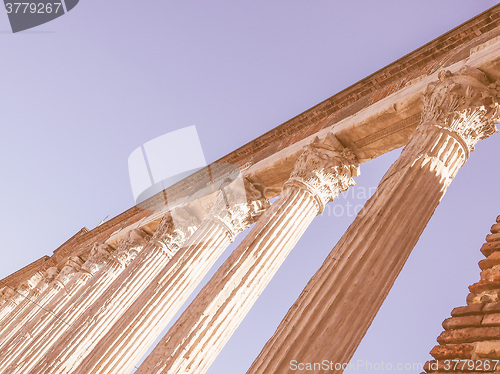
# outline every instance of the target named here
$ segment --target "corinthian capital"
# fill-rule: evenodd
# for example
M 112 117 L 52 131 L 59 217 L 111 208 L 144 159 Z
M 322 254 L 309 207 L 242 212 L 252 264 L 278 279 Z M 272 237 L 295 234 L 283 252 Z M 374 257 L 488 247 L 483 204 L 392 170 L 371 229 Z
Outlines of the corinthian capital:
M 24 282 L 17 288 L 15 292 L 11 298 L 11 302 L 15 303 L 13 304 L 18 306 L 20 302 L 27 298 L 30 292 L 31 288 L 28 282 Z
M 220 193 L 217 195 L 215 203 L 211 211 L 210 216 L 224 226 L 231 241 L 233 241 L 237 235 L 243 231 L 256 221 L 259 216 L 270 206 L 269 202 L 266 198 L 262 197 L 262 193 L 256 189 L 252 183 L 248 180 L 237 179 L 236 181 L 221 189 Z
M 134 259 L 140 251 L 141 251 L 151 238 L 152 237 L 140 228 L 129 230 L 126 235 L 120 243 L 117 249 L 113 254 L 111 258 L 115 260 L 115 264 L 121 267 L 128 266 Z M 104 258 L 107 255 L 103 252 L 103 248 L 101 248 L 101 253 Z
M 82 271 L 91 275 L 95 274 L 107 261 L 111 259 L 111 253 L 113 249 L 105 243 L 98 243 L 96 242 L 93 246 L 88 257 L 86 262 L 83 265 L 81 269 Z
M 446 128 L 459 137 L 465 144 L 467 151 L 472 151 L 476 143 L 480 140 L 488 137 L 497 131 L 495 124 L 499 119 L 499 106 L 496 85 L 491 83 L 485 74 L 480 70 L 469 67 L 465 67 L 456 73 L 445 71 L 439 72 L 439 81 L 430 84 L 424 95 L 424 105 L 421 124 Z
M 353 177 L 359 176 L 359 163 L 351 150 L 343 146 L 333 134 L 329 133 L 325 139 L 321 140 L 316 137 L 312 143 L 305 147 L 303 152 L 295 164 L 295 168 L 291 175 L 289 180 L 284 187 L 296 187 L 308 190 L 317 200 L 319 207 L 319 212 L 322 212 L 326 204 L 336 198 L 339 194 L 355 184 Z
M 162 219 L 158 227 L 153 236 L 152 241 L 162 252 L 170 258 L 174 256 L 177 251 L 181 248 L 187 239 L 192 235 L 199 225 L 199 221 L 196 217 L 183 207 L 179 207 L 167 213 Z
M 8 286 L 6 286 L 2 289 L 1 293 L 0 302 L 0 306 L 6 303 L 15 295 L 15 291 L 12 287 Z
M 59 271 L 57 267 L 51 267 L 46 270 L 44 275 L 42 279 L 41 279 L 33 290 L 32 292 L 33 296 L 36 296 L 40 294 L 46 289 L 47 289 L 49 285 L 55 278 L 59 273 Z
M 75 256 L 70 256 L 66 261 L 64 266 L 51 284 L 54 288 L 58 289 L 62 289 L 68 282 L 74 274 L 80 271 L 83 262 L 80 258 Z

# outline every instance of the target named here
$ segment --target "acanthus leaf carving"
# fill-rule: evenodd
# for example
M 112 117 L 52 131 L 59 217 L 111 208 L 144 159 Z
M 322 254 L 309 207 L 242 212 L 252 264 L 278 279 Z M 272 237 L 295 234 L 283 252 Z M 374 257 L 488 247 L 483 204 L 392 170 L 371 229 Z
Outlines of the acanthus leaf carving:
M 178 207 L 166 214 L 161 220 L 152 240 L 158 249 L 159 248 L 168 258 L 172 258 L 199 226 L 199 221 L 200 220 L 183 207 Z
M 238 180 L 224 187 L 220 190 L 210 214 L 212 218 L 216 219 L 224 226 L 231 241 L 233 241 L 237 235 L 246 229 L 270 206 L 269 202 L 250 180 L 246 179 L 243 181 Z
M 71 256 L 67 259 L 65 264 L 53 281 L 52 280 L 51 286 L 59 290 L 65 287 L 65 286 L 73 276 L 76 273 L 80 271 L 83 262 L 80 257 L 75 256 Z
M 105 263 L 111 259 L 111 254 L 113 250 L 108 244 L 104 243 L 100 243 L 96 242 L 93 246 L 88 257 L 86 262 L 82 265 L 81 270 L 86 273 L 93 275 L 102 268 Z
M 304 188 L 313 194 L 317 201 L 319 206 L 319 212 L 322 212 L 326 204 L 336 198 L 339 194 L 355 184 L 353 177 L 359 176 L 359 163 L 355 155 L 350 149 L 343 146 L 340 142 L 333 134 L 329 133 L 323 141 L 316 137 L 313 142 L 306 146 L 303 152 L 296 162 L 294 171 L 291 173 L 289 181 L 286 182 L 285 187 L 293 187 Z
M 12 297 L 11 298 L 11 303 L 12 301 L 15 305 L 19 305 L 22 301 L 28 297 L 31 288 L 28 282 L 24 282 L 16 289 Z
M 120 243 L 116 251 L 113 253 L 112 258 L 119 267 L 125 267 L 129 265 L 142 250 L 144 248 L 151 238 L 151 235 L 150 235 L 138 227 L 127 232 L 126 236 Z
M 15 295 L 15 291 L 12 287 L 8 286 L 5 286 L 2 290 L 0 305 L 4 305 L 6 303 Z
M 429 84 L 425 93 L 421 124 L 442 127 L 447 129 L 458 136 L 465 144 L 468 151 L 472 151 L 479 140 L 484 139 L 498 131 L 494 124 L 500 120 L 499 103 L 497 92 L 492 86 L 497 86 L 490 82 L 488 78 L 481 70 L 466 66 L 456 73 L 444 70 L 439 73 L 439 81 Z
M 16 305 L 18 305 L 25 299 L 30 297 L 36 296 L 36 287 L 44 277 L 44 271 L 38 271 L 33 274 L 16 288 L 15 292 L 10 300 Z M 33 295 L 33 291 L 35 291 L 35 295 Z
M 36 296 L 40 294 L 49 287 L 50 284 L 55 278 L 59 273 L 59 269 L 54 266 L 47 269 L 42 279 L 41 279 L 33 290 L 32 293 L 33 296 Z

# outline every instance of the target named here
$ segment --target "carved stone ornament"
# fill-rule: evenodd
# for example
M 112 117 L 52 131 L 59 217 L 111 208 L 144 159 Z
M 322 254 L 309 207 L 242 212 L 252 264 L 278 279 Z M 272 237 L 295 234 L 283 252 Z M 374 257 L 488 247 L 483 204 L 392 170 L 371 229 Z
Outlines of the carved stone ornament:
M 484 73 L 480 69 L 465 67 L 456 73 L 445 71 L 439 72 L 439 81 L 430 84 L 424 95 L 424 105 L 421 126 L 434 126 L 443 127 L 458 135 L 470 151 L 474 150 L 475 144 L 480 140 L 488 137 L 498 131 L 494 124 L 499 121 L 499 104 L 496 84 L 492 84 Z
M 112 257 L 115 261 L 115 263 L 122 267 L 128 266 L 135 258 L 137 255 L 145 246 L 152 237 L 140 228 L 130 230 L 125 237 L 120 243 L 117 249 L 113 254 Z
M 22 301 L 28 297 L 31 288 L 28 282 L 24 282 L 17 288 L 15 292 L 11 298 L 11 300 L 15 305 L 19 305 Z
M 59 274 L 59 272 L 58 268 L 54 266 L 55 267 L 52 267 L 48 268 L 46 272 L 43 280 L 49 283 Z
M 42 293 L 49 285 L 55 278 L 59 273 L 59 271 L 57 267 L 51 267 L 46 270 L 44 275 L 42 279 L 41 279 L 33 290 L 32 292 L 34 297 Z
M 22 301 L 30 296 L 30 294 L 36 287 L 44 277 L 44 271 L 38 271 L 33 274 L 16 288 L 15 292 L 11 298 L 11 300 L 15 305 L 19 305 Z
M 319 212 L 323 211 L 325 205 L 351 186 L 356 185 L 352 177 L 359 176 L 359 163 L 351 150 L 343 146 L 333 134 L 329 133 L 325 139 L 321 140 L 316 137 L 311 144 L 305 147 L 304 151 L 298 159 L 295 165 L 295 169 L 292 173 L 289 180 L 284 187 L 294 187 L 307 189 L 317 200 L 319 207 Z
M 219 194 L 217 195 L 215 203 L 211 211 L 211 216 L 219 221 L 226 229 L 232 242 L 237 235 L 254 223 L 257 219 L 270 205 L 268 200 L 260 196 L 262 195 L 247 178 L 244 183 L 233 183 L 221 189 Z
M 64 287 L 76 272 L 80 271 L 83 262 L 80 258 L 75 256 L 70 256 L 67 260 L 64 267 L 61 270 L 52 283 L 52 286 L 58 289 L 64 288 Z
M 83 265 L 81 269 L 82 271 L 87 273 L 91 275 L 95 274 L 107 261 L 111 259 L 111 253 L 113 249 L 108 245 L 104 243 L 98 243 L 96 242 L 93 246 L 90 252 L 89 256 L 87 260 Z
M 11 298 L 15 294 L 15 290 L 9 286 L 7 286 L 2 289 L 1 300 L 0 305 L 2 305 Z
M 170 258 L 172 258 L 175 254 L 184 244 L 187 239 L 192 235 L 199 225 L 199 220 L 192 214 L 183 207 L 179 207 L 165 215 L 162 219 L 152 239 L 153 242 L 156 243 L 156 247 L 161 249 L 162 252 Z

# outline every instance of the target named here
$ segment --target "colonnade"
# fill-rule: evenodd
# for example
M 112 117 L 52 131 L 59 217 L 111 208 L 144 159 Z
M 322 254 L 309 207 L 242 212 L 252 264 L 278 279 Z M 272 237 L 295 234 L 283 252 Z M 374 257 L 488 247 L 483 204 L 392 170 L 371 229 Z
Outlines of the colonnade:
M 95 243 L 87 258 L 70 257 L 58 267 L 49 268 L 15 290 L 3 292 L 0 308 L 0 369 L 1 373 L 102 374 L 130 372 L 170 322 L 226 248 L 238 235 L 254 224 L 243 240 L 190 304 L 137 370 L 139 374 L 205 373 L 314 218 L 343 191 L 354 185 L 360 167 L 355 148 L 351 149 L 331 132 L 315 138 L 305 146 L 280 194 L 272 204 L 249 186 L 248 180 L 230 183 L 216 193 L 215 203 L 207 215 L 199 218 L 185 205 L 165 213 L 153 236 L 138 228 L 129 231 L 115 249 L 109 242 Z M 303 291 L 249 370 L 248 374 L 289 373 L 290 362 L 349 361 L 376 314 L 446 190 L 479 141 L 495 133 L 499 114 L 497 94 L 484 72 L 466 67 L 455 73 L 442 70 L 437 81 L 429 85 L 424 95 L 420 123 L 396 162 L 388 170 L 377 189 Z

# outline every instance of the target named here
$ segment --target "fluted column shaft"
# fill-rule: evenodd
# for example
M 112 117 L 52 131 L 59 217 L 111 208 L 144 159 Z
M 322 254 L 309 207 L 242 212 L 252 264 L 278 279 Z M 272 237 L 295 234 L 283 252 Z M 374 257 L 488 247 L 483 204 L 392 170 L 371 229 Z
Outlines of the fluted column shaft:
M 110 266 L 109 261 L 112 248 L 106 244 L 95 243 L 90 252 L 86 262 L 81 266 L 75 267 L 80 259 L 72 257 L 68 259 L 73 262 L 73 266 L 66 266 L 40 296 L 40 300 L 33 303 L 22 313 L 13 320 L 0 337 L 0 368 L 6 368 L 23 350 L 29 344 L 36 344 L 36 341 L 50 334 L 51 327 L 56 328 L 58 333 L 61 329 L 52 324 L 54 318 L 68 310 L 78 311 L 84 309 L 85 305 L 78 309 L 79 301 L 89 303 L 96 299 L 93 293 L 98 296 L 101 289 L 98 281 L 114 276 L 114 272 L 108 272 L 106 266 Z M 61 324 L 69 324 L 66 320 L 60 319 Z M 89 289 L 83 287 L 91 280 Z M 125 240 L 129 243 L 131 235 Z M 103 271 L 99 272 L 103 267 Z
M 2 339 L 0 354 L 0 370 L 7 373 L 7 367 L 20 356 L 28 345 L 35 342 L 38 335 L 50 331 L 47 326 L 57 321 L 54 321 L 62 307 L 64 307 L 71 297 L 85 282 L 86 278 L 82 279 L 81 266 L 83 262 L 79 257 L 69 257 L 60 272 L 50 284 L 43 296 L 49 301 L 43 308 L 36 306 L 29 311 L 25 317 L 30 318 L 26 320 L 23 318 L 27 325 L 18 325 L 18 331 Z
M 89 355 L 73 373 L 91 374 L 128 373 L 151 346 L 185 302 L 207 273 L 234 238 L 238 234 L 250 225 L 262 212 L 268 205 L 267 200 L 261 200 L 246 202 L 247 198 L 243 195 L 245 202 L 221 210 L 221 203 L 217 203 L 209 216 L 205 218 L 199 228 L 186 244 L 176 255 L 142 294 L 127 312 L 95 347 Z
M 32 291 L 29 297 L 25 300 L 23 302 L 19 309 L 15 311 L 5 318 L 0 324 L 0 348 L 13 336 L 42 308 L 48 303 L 56 293 L 53 287 L 50 287 L 50 284 L 58 273 L 57 267 L 52 267 L 47 270 L 43 278 Z
M 19 334 L 6 344 L 0 355 L 0 367 L 5 373 L 18 372 L 24 372 L 25 368 L 36 363 L 59 338 L 65 332 L 72 327 L 76 319 L 86 311 L 90 306 L 100 302 L 100 298 L 110 285 L 132 260 L 137 252 L 141 251 L 149 238 L 147 234 L 138 230 L 132 230 L 120 244 L 117 250 L 110 256 L 108 245 L 99 244 L 94 247 L 95 257 L 85 263 L 80 272 L 75 275 L 67 287 L 61 286 L 63 288 L 53 299 L 48 306 L 39 312 L 37 316 L 24 330 L 27 334 Z
M 0 292 L 0 308 L 4 307 L 3 306 L 14 293 L 15 292 L 13 288 L 2 283 L 1 285 L 3 286 Z
M 182 244 L 190 237 L 198 223 L 196 218 L 182 208 L 171 213 L 163 219 L 153 237 L 144 247 L 134 260 L 114 280 L 100 295 L 99 299 L 91 304 L 76 317 L 72 319 L 70 328 L 59 334 L 56 342 L 48 346 L 41 341 L 23 360 L 17 362 L 15 367 L 9 367 L 8 373 L 54 373 L 59 372 L 51 366 L 60 364 L 69 367 L 104 335 L 154 279 L 159 272 L 169 261 Z
M 455 75 L 445 71 L 440 74 L 440 82 L 430 86 L 424 99 L 424 110 L 421 123 L 396 162 L 388 171 L 379 185 L 376 194 L 369 200 L 301 294 L 249 370 L 248 374 L 265 373 L 286 374 L 300 363 L 322 363 L 324 359 L 333 363 L 331 372 L 342 373 L 342 364 L 348 363 L 379 309 L 421 234 L 458 170 L 463 164 L 477 141 L 492 134 L 496 130 L 492 120 L 497 114 L 497 104 L 492 103 L 492 97 L 487 88 L 488 81 L 482 72 L 466 69 Z M 311 373 L 320 373 L 312 369 Z
M 325 202 L 330 201 L 342 191 L 354 184 L 351 177 L 357 174 L 357 163 L 345 158 L 355 159 L 338 141 L 330 134 L 325 141 L 321 142 L 317 139 L 307 148 L 297 162 L 296 169 L 281 195 L 261 217 L 247 236 L 202 290 L 136 372 L 141 374 L 180 373 L 204 373 L 228 340 L 316 215 L 323 210 Z
M 34 275 L 28 280 L 23 283 L 18 287 L 15 290 L 11 289 L 9 293 L 10 295 L 0 307 L 0 322 L 5 320 L 13 311 L 18 310 L 18 311 L 24 308 L 26 300 L 30 297 L 31 292 L 42 277 L 42 273 L 38 273 Z
M 11 297 L 8 298 L 5 302 L 0 308 L 0 321 L 4 320 L 14 309 L 18 307 L 19 303 L 29 295 L 29 290 L 26 285 L 20 285 L 22 286 L 14 291 Z
M 10 321 L 25 310 L 28 306 L 33 304 L 33 303 L 40 295 L 48 285 L 44 280 L 45 278 L 45 271 L 43 277 L 36 285 L 36 286 L 29 290 L 27 294 L 21 294 L 20 302 L 18 303 L 16 307 L 1 320 L 0 325 L 0 332 L 4 330 L 8 326 Z

